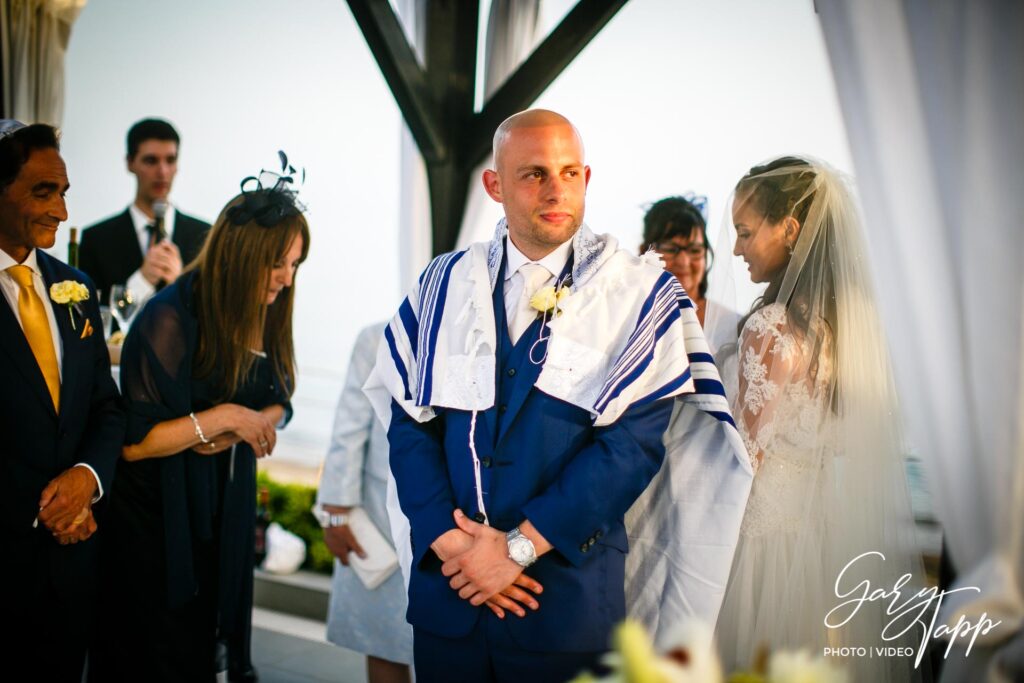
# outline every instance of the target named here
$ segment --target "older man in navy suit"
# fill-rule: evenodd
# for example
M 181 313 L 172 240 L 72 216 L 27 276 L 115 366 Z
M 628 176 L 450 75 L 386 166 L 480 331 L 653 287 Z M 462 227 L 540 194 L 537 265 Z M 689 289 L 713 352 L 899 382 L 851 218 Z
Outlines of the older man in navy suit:
M 109 487 L 124 436 L 124 419 L 110 369 L 95 292 L 87 276 L 41 251 L 53 245 L 59 223 L 67 219 L 65 197 L 69 184 L 54 128 L 41 124 L 28 126 L 11 120 L 0 121 L 0 286 L 4 299 L 0 306 L 0 385 L 3 398 L 0 426 L 4 441 L 0 454 L 0 476 L 4 491 L 0 499 L 0 598 L 9 630 L 2 642 L 5 680 L 81 681 L 92 614 L 96 574 L 96 526 L 91 507 Z
M 413 627 L 416 675 L 420 681 L 565 681 L 584 669 L 597 667 L 615 624 L 625 618 L 624 569 L 628 541 L 622 517 L 660 469 L 665 451 L 661 440 L 672 413 L 672 397 L 693 390 L 679 307 L 689 302 L 675 280 L 658 265 L 627 253 L 609 235 L 595 235 L 583 223 L 585 191 L 590 177 L 579 132 L 564 117 L 551 111 L 533 110 L 514 115 L 499 127 L 494 140 L 494 168 L 483 173 L 485 189 L 506 211 L 493 240 L 434 259 L 385 332 L 366 392 L 386 422 L 399 502 L 411 525 L 412 563 L 407 616 Z

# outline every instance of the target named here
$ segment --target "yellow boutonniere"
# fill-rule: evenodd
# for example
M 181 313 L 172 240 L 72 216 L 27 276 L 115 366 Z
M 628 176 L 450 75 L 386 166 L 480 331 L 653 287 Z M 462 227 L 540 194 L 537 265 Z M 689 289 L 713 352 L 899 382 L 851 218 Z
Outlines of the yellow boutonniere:
M 73 310 L 77 304 L 88 299 L 90 295 L 88 289 L 84 284 L 71 280 L 67 280 L 51 285 L 49 292 L 52 300 L 56 303 L 68 306 L 69 313 L 69 317 L 73 329 L 76 329 L 74 319 Z
M 537 339 L 530 348 L 529 359 L 534 364 L 542 363 L 547 353 L 547 340 L 550 336 L 547 330 L 549 319 L 556 317 L 562 313 L 563 302 L 570 296 L 571 276 L 567 275 L 553 285 L 542 287 L 535 291 L 529 300 L 530 307 L 537 311 L 537 318 L 541 320 L 541 329 Z M 534 359 L 534 350 L 539 344 L 543 350 L 543 357 L 539 360 Z
M 557 287 L 553 285 L 546 286 L 541 288 L 534 293 L 530 299 L 530 306 L 536 310 L 542 315 L 558 315 L 561 311 L 562 302 L 569 297 L 570 293 L 569 287 L 564 284 Z

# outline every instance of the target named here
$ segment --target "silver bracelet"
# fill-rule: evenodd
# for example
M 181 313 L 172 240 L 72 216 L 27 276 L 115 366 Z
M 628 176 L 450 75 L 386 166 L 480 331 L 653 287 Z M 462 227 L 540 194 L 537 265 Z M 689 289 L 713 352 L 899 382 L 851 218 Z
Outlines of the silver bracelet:
M 193 412 L 188 414 L 194 424 L 195 434 L 200 440 L 204 444 L 209 444 L 212 442 L 206 438 L 203 432 L 199 422 L 197 418 Z

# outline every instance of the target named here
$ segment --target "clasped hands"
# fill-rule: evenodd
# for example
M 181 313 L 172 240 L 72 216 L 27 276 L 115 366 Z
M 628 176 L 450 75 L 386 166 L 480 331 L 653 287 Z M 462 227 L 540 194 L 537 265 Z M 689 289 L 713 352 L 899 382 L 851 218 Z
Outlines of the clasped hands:
M 474 606 L 486 605 L 500 618 L 504 619 L 506 610 L 522 618 L 526 614 L 524 606 L 536 611 L 540 605 L 534 596 L 542 593 L 542 585 L 524 574 L 521 566 L 509 558 L 505 533 L 470 519 L 459 510 L 455 510 L 454 517 L 457 527 L 441 535 L 431 546 L 443 563 L 441 572 L 450 579 L 450 587 Z
M 213 409 L 223 420 L 214 420 L 215 424 L 225 423 L 224 431 L 210 435 L 209 443 L 198 444 L 192 449 L 205 455 L 212 455 L 223 452 L 241 442 L 249 443 L 257 459 L 271 455 L 276 445 L 276 429 L 275 422 L 280 419 L 281 407 L 276 405 L 259 410 L 253 410 L 237 404 L 222 404 Z
M 73 544 L 87 539 L 96 531 L 97 526 L 91 510 L 92 499 L 96 492 L 97 483 L 91 471 L 84 467 L 76 466 L 65 471 L 49 482 L 42 492 L 39 501 L 38 521 L 44 525 L 61 545 Z

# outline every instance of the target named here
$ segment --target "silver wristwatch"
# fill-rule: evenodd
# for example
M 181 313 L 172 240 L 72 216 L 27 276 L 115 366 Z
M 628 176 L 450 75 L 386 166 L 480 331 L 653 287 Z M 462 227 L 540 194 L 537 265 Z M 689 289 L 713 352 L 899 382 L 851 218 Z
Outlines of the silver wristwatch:
M 319 504 L 315 504 L 312 508 L 312 512 L 317 521 L 322 528 L 327 528 L 341 526 L 347 524 L 348 520 L 348 513 L 332 513 L 322 508 Z
M 533 542 L 521 533 L 520 529 L 517 527 L 506 533 L 506 539 L 508 547 L 509 558 L 524 568 L 528 567 L 538 560 Z

